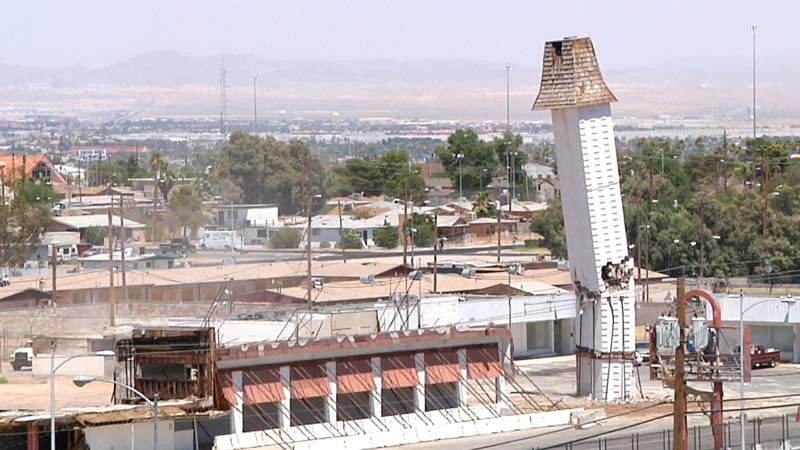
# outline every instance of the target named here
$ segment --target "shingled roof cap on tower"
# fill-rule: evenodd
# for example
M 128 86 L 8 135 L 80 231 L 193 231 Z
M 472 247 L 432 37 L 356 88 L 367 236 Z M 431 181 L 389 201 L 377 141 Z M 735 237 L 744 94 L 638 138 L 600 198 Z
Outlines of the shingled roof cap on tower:
M 585 106 L 607 103 L 616 102 L 616 98 L 605 83 L 599 68 L 591 39 L 587 37 L 582 38 L 568 37 L 560 41 L 546 42 L 544 51 L 540 89 L 532 109 L 537 110 Z

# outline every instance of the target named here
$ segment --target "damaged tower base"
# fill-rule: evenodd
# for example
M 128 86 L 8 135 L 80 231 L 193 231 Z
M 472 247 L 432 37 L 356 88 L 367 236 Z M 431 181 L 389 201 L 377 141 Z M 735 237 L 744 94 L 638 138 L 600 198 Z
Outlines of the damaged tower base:
M 540 90 L 534 105 L 533 110 L 551 109 L 570 269 L 577 296 L 576 331 L 578 394 L 605 401 L 627 401 L 637 395 L 634 379 L 635 319 L 635 301 L 633 271 L 633 260 L 629 258 L 610 105 L 617 100 L 605 84 L 599 69 L 591 40 L 587 38 L 566 38 L 560 41 L 547 42 L 545 46 Z
M 577 341 L 579 345 L 577 352 L 577 394 L 608 401 L 621 401 L 630 400 L 639 394 L 638 385 L 635 381 L 635 361 L 631 358 L 635 347 L 634 323 L 635 319 L 635 306 L 633 296 L 605 296 L 596 302 L 589 298 L 580 302 L 578 306 L 579 318 L 577 324 L 578 330 Z M 587 347 L 592 342 L 600 343 L 597 348 Z M 599 331 L 613 329 L 614 333 L 604 332 Z M 596 323 L 602 324 L 599 328 Z

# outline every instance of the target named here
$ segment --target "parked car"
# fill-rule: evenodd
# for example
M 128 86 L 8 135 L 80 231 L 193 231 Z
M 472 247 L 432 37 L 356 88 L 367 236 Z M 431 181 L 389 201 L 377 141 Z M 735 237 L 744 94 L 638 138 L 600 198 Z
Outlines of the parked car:
M 751 368 L 763 367 L 767 366 L 770 367 L 774 367 L 781 361 L 780 351 L 773 348 L 766 348 L 762 345 L 755 345 L 750 347 L 751 355 Z
M 34 354 L 32 341 L 27 341 L 23 346 L 16 349 L 9 357 L 11 365 L 14 371 L 18 371 L 25 367 L 32 367 Z
M 172 239 L 171 243 L 176 252 L 186 254 L 191 253 L 195 253 L 197 249 L 195 245 L 189 241 L 181 238 L 179 239 Z
M 650 346 L 649 342 L 645 341 L 636 342 L 635 349 L 635 361 L 636 365 L 641 365 L 645 362 L 650 362 Z

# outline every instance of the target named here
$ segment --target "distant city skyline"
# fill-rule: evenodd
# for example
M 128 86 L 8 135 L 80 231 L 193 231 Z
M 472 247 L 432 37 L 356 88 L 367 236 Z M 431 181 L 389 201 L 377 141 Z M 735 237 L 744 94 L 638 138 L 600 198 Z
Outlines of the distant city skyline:
M 492 2 L 443 0 L 434 2 L 417 0 L 399 2 L 298 0 L 292 2 L 220 1 L 204 0 L 163 2 L 152 0 L 129 2 L 40 0 L 28 2 L 8 2 L 0 19 L 0 64 L 57 68 L 73 66 L 104 67 L 144 53 L 169 49 L 201 56 L 249 54 L 278 59 L 349 61 L 374 59 L 422 61 L 440 59 L 539 65 L 543 41 L 570 35 L 591 35 L 601 55 L 601 66 L 613 69 L 653 65 L 673 60 L 696 64 L 724 60 L 746 63 L 751 47 L 749 24 L 759 24 L 760 57 L 767 61 L 800 53 L 798 41 L 786 37 L 800 11 L 798 2 L 780 1 L 757 4 L 743 0 L 698 2 L 686 0 L 667 2 L 616 1 Z

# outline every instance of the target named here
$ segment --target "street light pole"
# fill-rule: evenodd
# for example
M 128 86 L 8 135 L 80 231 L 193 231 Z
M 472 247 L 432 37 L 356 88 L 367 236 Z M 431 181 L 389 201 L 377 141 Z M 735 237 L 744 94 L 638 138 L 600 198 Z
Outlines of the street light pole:
M 257 104 L 257 86 L 258 76 L 252 76 L 253 86 L 253 96 L 254 108 L 253 115 L 254 113 L 253 130 L 253 134 L 257 134 L 258 127 Z
M 464 156 L 462 153 L 460 153 L 456 155 L 459 163 L 459 200 L 463 198 L 462 181 L 463 175 L 463 171 L 462 164 Z
M 58 369 L 71 360 L 80 357 L 103 356 L 101 357 L 114 356 L 114 352 L 109 350 L 107 351 L 99 351 L 95 353 L 89 353 L 74 355 L 67 358 L 57 365 L 55 365 L 55 341 L 51 341 L 50 356 L 50 436 L 50 446 L 51 450 L 56 450 L 55 413 L 56 406 L 55 397 L 55 374 Z
M 747 308 L 744 308 L 743 293 L 744 292 L 740 291 L 739 302 L 739 340 L 740 372 L 740 436 L 741 450 L 746 450 L 746 432 L 745 434 L 746 419 L 745 406 L 746 408 L 745 391 L 745 372 L 744 319 L 744 314 L 752 308 L 758 305 L 770 302 L 775 302 L 776 300 L 770 299 L 758 301 L 749 305 Z M 794 305 L 797 301 L 784 299 L 779 301 L 790 306 Z M 751 351 L 748 347 L 747 351 Z
M 753 137 L 755 140 L 757 136 L 756 107 L 756 34 L 757 26 L 753 25 L 751 26 L 752 36 L 752 67 L 753 89 L 752 93 L 753 109 L 752 113 L 753 123 Z
M 156 392 L 152 401 L 146 397 L 143 393 L 131 386 L 114 380 L 102 378 L 97 378 L 89 376 L 77 376 L 73 378 L 73 382 L 77 387 L 82 387 L 89 383 L 96 381 L 104 382 L 116 385 L 126 389 L 132 392 L 142 399 L 153 409 L 154 415 L 153 432 L 154 430 L 153 443 L 153 448 L 154 450 L 158 449 L 158 393 Z
M 745 369 L 744 365 L 745 361 L 744 344 L 744 319 L 743 294 L 740 290 L 739 303 L 739 331 L 740 363 L 740 444 L 741 450 L 745 450 L 746 446 L 745 442 L 746 438 L 745 429 L 746 422 L 745 409 Z

